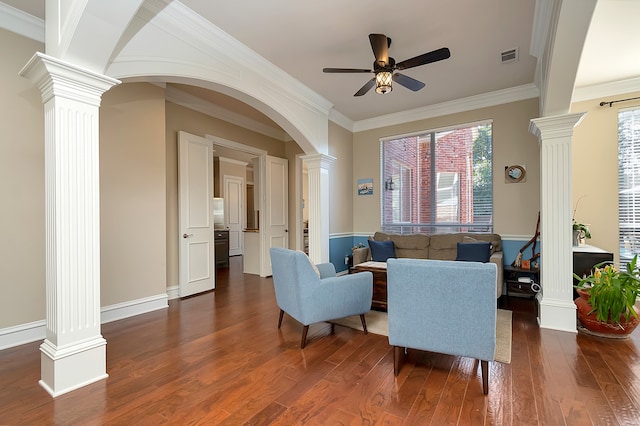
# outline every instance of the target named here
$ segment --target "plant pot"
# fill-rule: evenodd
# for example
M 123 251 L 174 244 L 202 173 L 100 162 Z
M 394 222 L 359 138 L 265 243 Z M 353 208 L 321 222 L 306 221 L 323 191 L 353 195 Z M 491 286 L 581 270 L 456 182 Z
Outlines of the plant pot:
M 572 233 L 572 242 L 573 246 L 578 247 L 585 247 L 586 245 L 586 239 L 581 231 L 577 230 L 573 230 Z
M 575 230 L 574 230 L 572 232 L 572 243 L 574 247 L 580 246 L 579 245 L 579 231 Z
M 620 324 L 612 322 L 602 322 L 597 320 L 595 313 L 590 314 L 592 307 L 589 303 L 589 292 L 577 288 L 577 292 L 580 297 L 576 298 L 574 302 L 577 308 L 577 315 L 581 325 L 592 334 L 602 337 L 627 338 L 633 332 L 640 323 L 640 319 L 632 316 L 626 321 L 623 315 L 620 318 Z M 634 310 L 638 311 L 634 306 Z

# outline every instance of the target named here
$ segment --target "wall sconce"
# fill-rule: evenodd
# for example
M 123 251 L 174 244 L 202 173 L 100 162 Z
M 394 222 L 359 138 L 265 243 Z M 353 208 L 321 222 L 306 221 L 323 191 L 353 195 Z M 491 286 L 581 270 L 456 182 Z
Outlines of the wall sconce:
M 385 188 L 387 191 L 391 191 L 395 190 L 395 184 L 393 181 L 391 177 L 385 181 Z

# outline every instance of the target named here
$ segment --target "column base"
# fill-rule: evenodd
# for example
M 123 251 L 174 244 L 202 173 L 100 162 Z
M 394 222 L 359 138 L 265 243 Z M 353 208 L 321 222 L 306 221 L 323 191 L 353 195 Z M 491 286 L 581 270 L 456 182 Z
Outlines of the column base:
M 573 301 L 569 303 L 557 301 L 550 301 L 543 299 L 539 300 L 538 321 L 540 328 L 550 329 L 569 332 L 573 333 L 577 333 L 576 307 Z
M 108 377 L 106 370 L 106 341 L 101 335 L 91 340 L 63 347 L 57 347 L 46 338 L 40 347 L 41 353 L 41 377 L 40 384 L 51 396 L 55 397 Z

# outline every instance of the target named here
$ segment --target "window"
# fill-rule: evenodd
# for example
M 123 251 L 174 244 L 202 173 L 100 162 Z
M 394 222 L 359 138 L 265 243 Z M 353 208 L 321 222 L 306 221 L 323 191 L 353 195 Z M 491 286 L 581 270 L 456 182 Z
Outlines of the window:
M 620 262 L 622 268 L 636 255 L 640 253 L 640 109 L 619 111 L 618 119 L 618 168 L 619 228 Z
M 458 127 L 436 130 L 383 140 L 381 144 L 382 178 L 385 183 L 381 198 L 382 229 L 387 232 L 403 233 L 492 232 L 492 122 L 481 122 Z

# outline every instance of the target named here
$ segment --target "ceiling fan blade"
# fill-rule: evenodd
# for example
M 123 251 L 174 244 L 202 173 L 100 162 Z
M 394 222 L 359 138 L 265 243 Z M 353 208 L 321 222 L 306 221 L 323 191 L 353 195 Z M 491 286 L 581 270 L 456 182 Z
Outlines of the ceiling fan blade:
M 396 69 L 402 70 L 423 65 L 430 63 L 435 62 L 449 58 L 451 56 L 449 49 L 445 47 L 415 57 L 404 61 L 402 61 L 396 64 Z
M 413 78 L 396 72 L 393 76 L 393 81 L 415 92 L 425 87 L 425 83 L 424 83 Z
M 384 67 L 388 65 L 389 61 L 388 50 L 391 40 L 383 34 L 370 34 L 369 37 L 373 52 L 377 62 L 379 66 Z
M 367 93 L 375 84 L 375 77 L 374 77 L 365 84 L 359 91 L 354 94 L 354 96 L 361 96 Z
M 373 72 L 372 70 L 364 69 L 341 68 L 323 68 L 323 72 L 326 73 L 369 73 Z

